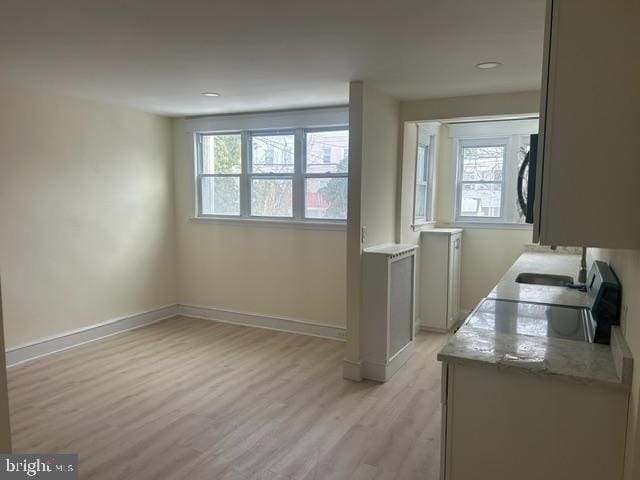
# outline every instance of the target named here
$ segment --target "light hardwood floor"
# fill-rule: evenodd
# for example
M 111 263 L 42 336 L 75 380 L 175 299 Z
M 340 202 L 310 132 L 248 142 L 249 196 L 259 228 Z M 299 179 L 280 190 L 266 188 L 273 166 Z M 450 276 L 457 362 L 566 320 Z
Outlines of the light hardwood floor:
M 283 479 L 325 480 L 330 479 L 437 479 L 439 470 L 440 416 L 440 367 L 435 354 L 445 340 L 445 335 L 420 334 L 417 339 L 417 351 L 407 364 L 386 384 L 342 380 L 343 342 L 182 317 L 178 317 L 62 352 L 9 369 L 8 377 L 14 452 L 67 452 L 80 454 L 80 479 L 218 479 L 222 480 Z

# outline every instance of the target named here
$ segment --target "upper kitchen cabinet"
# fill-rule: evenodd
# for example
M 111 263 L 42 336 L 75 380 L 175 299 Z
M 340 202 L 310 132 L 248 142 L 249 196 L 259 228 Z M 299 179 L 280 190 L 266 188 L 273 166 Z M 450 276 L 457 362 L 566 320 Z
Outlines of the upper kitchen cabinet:
M 547 6 L 546 33 L 544 55 L 540 132 L 534 220 L 534 239 L 545 245 L 575 245 L 620 248 L 640 248 L 640 27 L 640 3 L 636 0 L 548 0 Z

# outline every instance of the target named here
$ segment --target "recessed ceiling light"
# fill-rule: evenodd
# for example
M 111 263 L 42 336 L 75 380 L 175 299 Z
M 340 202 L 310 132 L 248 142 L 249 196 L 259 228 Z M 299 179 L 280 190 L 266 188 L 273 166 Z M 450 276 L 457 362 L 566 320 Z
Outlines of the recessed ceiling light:
M 219 93 L 211 92 L 204 92 L 201 94 L 207 97 L 219 97 L 220 95 Z
M 498 67 L 502 65 L 500 62 L 484 62 L 476 64 L 476 68 L 481 69 L 493 69 Z

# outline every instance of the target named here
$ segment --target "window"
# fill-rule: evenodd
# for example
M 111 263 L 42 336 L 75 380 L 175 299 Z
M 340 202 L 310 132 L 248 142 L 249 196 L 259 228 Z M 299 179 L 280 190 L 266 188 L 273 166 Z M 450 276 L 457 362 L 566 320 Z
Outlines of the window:
M 283 133 L 255 134 L 250 135 L 251 146 L 249 183 L 250 195 L 250 215 L 257 217 L 278 217 L 293 218 L 293 179 L 295 171 L 294 155 L 295 143 L 295 134 L 291 132 L 281 132 Z
M 305 218 L 320 219 L 346 220 L 347 216 L 348 154 L 348 130 L 341 129 L 339 130 L 318 130 L 305 132 L 305 159 L 304 164 Z
M 414 201 L 414 226 L 418 226 L 432 220 L 432 210 L 431 206 L 433 169 L 432 152 L 432 139 L 434 138 L 436 131 L 433 126 L 426 124 L 420 124 L 418 127 L 418 142 L 416 156 L 415 178 Z
M 348 129 L 343 128 L 297 129 L 282 131 L 245 131 L 229 133 L 196 133 L 198 206 L 198 216 L 276 219 L 289 219 L 293 221 L 345 221 L 347 216 L 348 154 Z
M 418 144 L 416 160 L 416 177 L 415 194 L 414 217 L 414 224 L 417 225 L 430 221 L 430 201 L 431 189 L 429 184 L 430 176 L 430 145 Z
M 449 128 L 454 141 L 457 169 L 456 208 L 455 217 L 457 222 L 500 223 L 519 224 L 525 220 L 517 199 L 517 178 L 519 169 L 529 148 L 530 133 L 537 133 L 538 119 L 528 119 L 491 122 L 480 122 L 460 124 L 450 124 Z
M 499 140 L 473 141 L 475 140 L 460 142 L 460 154 L 461 178 L 459 183 L 460 187 L 460 200 L 459 217 L 467 217 L 502 218 L 503 204 L 505 153 L 507 148 L 505 139 L 503 143 Z
M 323 163 L 326 164 L 330 164 L 331 162 L 331 148 L 329 147 L 324 147 L 323 150 Z
M 219 135 L 200 135 L 200 147 L 199 166 L 200 212 L 204 215 L 222 215 L 231 216 L 240 214 L 240 174 L 242 169 L 241 164 L 241 134 L 221 134 Z

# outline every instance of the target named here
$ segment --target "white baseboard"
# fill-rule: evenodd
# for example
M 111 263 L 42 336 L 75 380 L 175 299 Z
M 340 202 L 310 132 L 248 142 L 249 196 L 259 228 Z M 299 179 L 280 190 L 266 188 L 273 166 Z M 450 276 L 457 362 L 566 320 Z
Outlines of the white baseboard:
M 362 362 L 362 378 L 368 379 L 381 382 L 386 382 L 404 365 L 413 353 L 415 349 L 415 341 L 411 341 L 386 363 L 377 363 L 364 360 Z
M 247 326 L 308 335 L 345 341 L 346 336 L 346 329 L 342 327 L 306 321 L 287 317 L 254 313 L 221 308 L 180 304 L 178 307 L 178 313 L 185 316 L 241 325 Z
M 173 304 L 156 309 L 114 319 L 94 325 L 71 331 L 7 349 L 6 354 L 6 361 L 8 368 L 31 360 L 93 341 L 130 330 L 148 325 L 179 315 L 255 327 L 341 340 L 346 340 L 346 329 L 341 327 L 304 321 L 292 318 L 275 316 L 208 307 Z
M 343 361 L 343 378 L 354 381 L 360 382 L 362 379 L 362 366 L 360 362 L 356 362 L 345 359 Z
M 472 311 L 466 310 L 461 310 L 457 316 L 455 323 L 449 329 L 430 326 L 430 325 L 422 323 L 418 320 L 419 328 L 420 331 L 438 333 L 447 333 L 455 331 L 467 318 Z
M 71 331 L 7 349 L 6 354 L 6 363 L 8 367 L 14 366 L 37 358 L 126 331 L 142 327 L 178 315 L 178 305 L 174 304 L 155 309 L 117 318 L 79 329 Z

